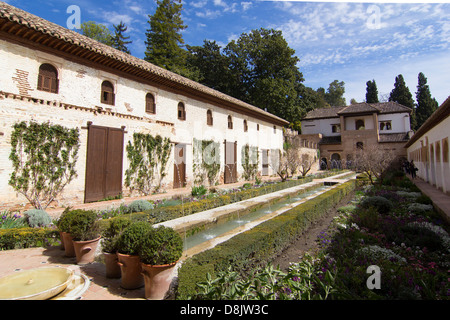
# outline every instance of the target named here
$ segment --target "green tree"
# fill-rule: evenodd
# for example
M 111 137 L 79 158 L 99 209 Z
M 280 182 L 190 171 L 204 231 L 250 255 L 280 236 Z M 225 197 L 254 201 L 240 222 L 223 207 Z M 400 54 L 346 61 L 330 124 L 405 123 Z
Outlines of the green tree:
M 229 92 L 233 96 L 256 106 L 291 122 L 299 118 L 300 90 L 302 88 L 303 76 L 296 66 L 299 60 L 295 55 L 295 51 L 289 47 L 281 31 L 262 29 L 254 30 L 247 34 L 243 33 L 237 41 L 231 41 L 224 50 L 229 60 L 232 75 Z
M 149 15 L 149 22 L 150 28 L 146 33 L 147 39 L 145 42 L 147 46 L 144 59 L 149 62 L 166 69 L 182 75 L 189 76 L 189 71 L 186 67 L 186 51 L 183 49 L 184 43 L 181 32 L 187 28 L 181 17 L 182 5 L 181 0 L 157 0 L 157 8 L 154 15 Z
M 81 33 L 86 36 L 90 38 L 110 46 L 113 44 L 113 40 L 112 42 L 113 37 L 110 31 L 105 25 L 97 23 L 93 21 L 89 21 L 87 22 L 83 22 L 81 25 Z
M 375 80 L 371 80 L 373 81 L 368 81 L 366 84 L 367 88 L 366 89 L 366 102 L 369 103 L 377 103 L 379 102 L 378 97 L 378 93 L 377 86 Z
M 230 63 L 229 58 L 222 53 L 222 48 L 214 41 L 204 40 L 203 46 L 187 46 L 188 51 L 187 64 L 191 70 L 195 70 L 198 74 L 198 81 L 203 84 L 209 87 L 222 92 L 227 93 L 230 91 L 231 77 L 231 73 L 229 67 Z
M 343 96 L 345 92 L 345 83 L 342 81 L 334 80 L 329 86 L 326 93 L 324 94 L 326 102 L 330 105 L 333 106 L 346 106 L 346 100 L 344 96 Z
M 124 23 L 121 21 L 118 25 L 114 25 L 114 35 L 112 38 L 112 47 L 123 52 L 130 54 L 130 52 L 127 46 L 129 44 L 133 42 L 131 41 L 126 41 L 131 37 L 129 36 L 124 36 L 124 32 L 126 32 L 128 28 L 129 27 L 126 27 Z
M 412 95 L 409 89 L 406 85 L 405 81 L 401 73 L 395 79 L 394 88 L 391 92 L 389 97 L 389 101 L 393 101 L 410 108 L 412 111 L 410 119 L 411 124 L 411 128 L 415 128 L 416 126 L 414 103 Z
M 416 121 L 415 130 L 419 129 L 422 125 L 434 112 L 438 107 L 438 103 L 435 99 L 431 97 L 429 86 L 427 84 L 427 79 L 421 71 L 418 76 L 418 83 L 416 95 Z

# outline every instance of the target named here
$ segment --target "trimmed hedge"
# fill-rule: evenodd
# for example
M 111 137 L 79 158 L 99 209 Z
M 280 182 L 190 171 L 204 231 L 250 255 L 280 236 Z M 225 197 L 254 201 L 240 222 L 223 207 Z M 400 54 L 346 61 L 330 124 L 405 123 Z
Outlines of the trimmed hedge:
M 341 201 L 343 197 L 355 190 L 356 184 L 355 180 L 351 180 L 268 221 L 264 222 L 250 230 L 235 236 L 229 240 L 209 250 L 200 253 L 186 260 L 178 271 L 178 285 L 177 298 L 182 300 L 196 295 L 198 289 L 197 283 L 205 280 L 208 272 L 214 279 L 219 272 L 228 270 L 230 266 L 235 270 L 240 270 L 244 275 L 256 267 L 272 261 L 275 256 L 285 248 L 308 228 L 312 222 L 321 218 L 332 207 Z
M 0 229 L 0 250 L 10 250 L 27 248 L 38 247 L 43 247 L 50 246 L 56 244 L 59 239 L 60 241 L 59 231 L 51 228 L 13 228 L 11 229 Z

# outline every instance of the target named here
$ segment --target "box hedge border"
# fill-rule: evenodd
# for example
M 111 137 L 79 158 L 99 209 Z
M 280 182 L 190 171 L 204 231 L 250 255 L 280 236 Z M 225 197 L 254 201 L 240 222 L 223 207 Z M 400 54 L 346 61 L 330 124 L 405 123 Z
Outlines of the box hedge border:
M 46 247 L 58 244 L 60 244 L 59 239 L 60 241 L 59 231 L 53 228 L 12 228 L 10 229 L 0 229 L 0 250 L 11 250 L 28 248 L 39 247 Z
M 259 265 L 263 265 L 273 260 L 273 258 L 306 230 L 312 222 L 321 218 L 327 210 L 339 203 L 345 196 L 353 192 L 358 184 L 355 180 L 350 180 L 290 210 L 243 233 L 239 234 L 227 241 L 209 250 L 200 253 L 186 260 L 178 271 L 178 280 L 177 299 L 183 300 L 196 295 L 198 288 L 196 284 L 206 280 L 207 272 L 214 278 L 218 272 L 227 270 L 230 266 L 235 270 L 240 270 L 244 275 Z

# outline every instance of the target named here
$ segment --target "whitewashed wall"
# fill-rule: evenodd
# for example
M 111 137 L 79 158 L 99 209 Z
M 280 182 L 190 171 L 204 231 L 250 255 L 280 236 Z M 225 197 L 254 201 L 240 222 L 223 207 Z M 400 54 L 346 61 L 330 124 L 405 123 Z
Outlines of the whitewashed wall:
M 407 149 L 409 161 L 414 160 L 415 166 L 419 169 L 416 175 L 445 192 L 450 194 L 450 161 L 444 162 L 444 142 L 446 138 L 448 143 L 450 143 L 450 130 L 448 129 L 450 126 L 450 116 L 447 116 L 447 118 L 431 129 L 427 132 L 410 146 Z M 418 154 L 423 147 L 426 149 L 427 156 L 414 157 L 413 153 Z M 450 159 L 449 149 L 446 149 L 447 159 Z M 439 149 L 437 146 L 439 143 Z
M 237 142 L 238 177 L 242 174 L 241 157 L 241 147 L 248 143 L 261 149 L 282 149 L 283 141 L 283 132 L 281 127 L 273 128 L 273 124 L 255 119 L 243 114 L 229 111 L 213 105 L 124 78 L 52 55 L 0 40 L 0 91 L 19 96 L 0 99 L 0 187 L 0 206 L 5 203 L 23 203 L 25 199 L 15 193 L 8 183 L 11 172 L 11 163 L 8 158 L 10 153 L 10 138 L 13 124 L 22 120 L 48 121 L 71 128 L 85 127 L 90 120 L 94 125 L 120 128 L 126 125 L 125 145 L 131 140 L 134 132 L 144 132 L 170 138 L 173 142 L 187 144 L 187 181 L 189 185 L 193 182 L 192 161 L 192 143 L 194 138 L 199 140 L 210 139 L 220 143 L 221 173 L 224 169 L 224 140 Z M 61 204 L 74 203 L 82 203 L 84 198 L 87 133 L 87 129 L 81 129 L 81 144 L 77 166 L 78 178 L 67 187 L 61 200 Z M 39 68 L 42 63 L 49 63 L 58 69 L 59 93 L 55 94 L 37 90 L 37 81 Z M 101 83 L 107 79 L 115 85 L 115 107 L 100 103 Z M 156 115 L 145 113 L 145 95 L 152 92 L 156 99 Z M 177 107 L 179 102 L 184 102 L 186 110 L 186 122 L 177 119 Z M 164 181 L 168 188 L 173 181 L 173 154 L 168 167 L 168 175 Z M 207 125 L 207 109 L 212 110 L 214 122 L 212 127 Z M 233 130 L 228 129 L 228 115 L 233 116 Z M 95 112 L 99 107 L 110 112 L 109 114 L 99 114 Z M 123 173 L 128 167 L 126 154 L 124 154 Z M 247 120 L 248 132 L 244 132 L 243 119 Z M 21 98 L 25 95 L 33 99 Z M 260 157 L 260 171 L 262 165 Z M 257 123 L 260 128 L 257 132 Z

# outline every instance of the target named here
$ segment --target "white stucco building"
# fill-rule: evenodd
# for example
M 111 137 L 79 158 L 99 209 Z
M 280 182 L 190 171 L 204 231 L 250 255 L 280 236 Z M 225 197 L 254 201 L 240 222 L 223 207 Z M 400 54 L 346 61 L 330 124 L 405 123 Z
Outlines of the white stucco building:
M 66 187 L 60 201 L 61 205 L 95 201 L 126 192 L 123 186 L 124 176 L 128 163 L 125 148 L 135 132 L 145 133 L 170 138 L 173 145 L 166 177 L 163 182 L 164 189 L 193 184 L 193 140 L 212 140 L 220 143 L 220 183 L 229 183 L 239 180 L 242 174 L 241 151 L 246 144 L 259 148 L 259 171 L 263 176 L 274 173 L 267 163 L 271 154 L 277 154 L 283 145 L 283 128 L 288 122 L 265 111 L 100 43 L 7 4 L 0 1 L 0 207 L 26 202 L 23 196 L 16 193 L 7 183 L 11 174 L 10 149 L 10 139 L 14 122 L 33 120 L 40 123 L 49 121 L 70 128 L 79 128 L 81 143 L 76 170 L 79 176 Z M 176 166 L 175 158 L 182 158 L 185 166 Z
M 450 96 L 427 120 L 417 131 L 406 145 L 409 161 L 413 161 L 418 170 L 416 175 L 450 196 L 450 164 L 449 159 L 450 115 Z

